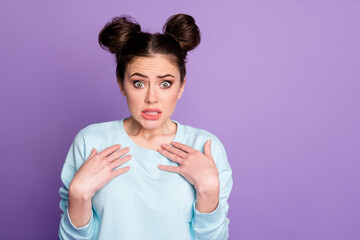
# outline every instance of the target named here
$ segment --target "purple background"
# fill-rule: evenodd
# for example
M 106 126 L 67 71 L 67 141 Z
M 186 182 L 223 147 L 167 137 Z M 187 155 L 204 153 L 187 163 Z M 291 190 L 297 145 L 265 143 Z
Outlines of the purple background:
M 136 18 L 144 30 L 152 32 L 160 31 L 167 18 L 176 13 L 187 13 L 194 17 L 202 33 L 202 41 L 199 47 L 188 55 L 187 84 L 183 95 L 172 118 L 182 123 L 207 130 L 218 136 L 225 146 L 233 171 L 234 185 L 229 201 L 230 239 L 260 240 L 335 239 L 360 239 L 359 151 L 360 145 L 359 109 L 360 97 L 360 4 L 358 0 L 318 1 L 192 1 L 58 1 L 18 1 L 2 0 L 0 4 L 1 37 L 0 52 L 0 111 L 0 158 L 0 239 L 57 239 L 60 215 L 59 202 L 60 173 L 66 154 L 75 135 L 80 129 L 92 123 L 120 119 L 129 115 L 125 101 L 116 84 L 114 57 L 97 46 L 97 37 L 100 30 L 112 17 L 126 13 Z

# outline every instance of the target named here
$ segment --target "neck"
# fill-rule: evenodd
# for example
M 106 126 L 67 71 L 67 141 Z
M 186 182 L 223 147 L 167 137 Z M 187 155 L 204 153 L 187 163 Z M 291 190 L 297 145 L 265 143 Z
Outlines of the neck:
M 152 129 L 148 129 L 143 126 L 131 116 L 128 118 L 124 119 L 124 127 L 128 135 L 134 136 L 141 137 L 145 139 L 150 139 L 156 136 L 161 135 L 168 135 L 175 134 L 177 130 L 177 126 L 170 118 L 166 121 L 160 126 L 156 128 Z

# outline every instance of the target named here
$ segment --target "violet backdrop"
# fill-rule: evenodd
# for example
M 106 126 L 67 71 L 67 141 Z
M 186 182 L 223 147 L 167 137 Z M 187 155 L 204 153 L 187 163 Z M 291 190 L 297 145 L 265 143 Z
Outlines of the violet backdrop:
M 0 4 L 1 35 L 0 54 L 0 152 L 0 239 L 57 239 L 60 214 L 59 202 L 60 172 L 71 143 L 76 133 L 89 124 L 120 119 L 129 115 L 125 99 L 121 94 L 116 83 L 114 57 L 100 48 L 97 42 L 98 33 L 107 21 L 121 14 L 129 14 L 137 20 L 145 31 L 159 32 L 167 18 L 175 13 L 187 13 L 194 17 L 202 33 L 202 40 L 198 48 L 188 54 L 187 85 L 172 118 L 184 124 L 208 130 L 218 136 L 225 146 L 233 172 L 234 186 L 229 199 L 230 239 L 257 240 L 337 239 L 346 240 L 360 239 L 360 193 L 359 189 L 360 147 L 360 4 L 359 0 L 253 1 L 123 1 L 117 0 L 95 1 L 91 0 L 71 1 L 18 1 L 2 0 Z

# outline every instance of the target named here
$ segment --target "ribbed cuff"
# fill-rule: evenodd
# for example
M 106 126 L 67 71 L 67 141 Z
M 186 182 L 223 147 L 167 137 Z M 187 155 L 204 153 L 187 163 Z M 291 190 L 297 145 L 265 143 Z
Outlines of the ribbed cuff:
M 82 227 L 78 228 L 74 226 L 70 219 L 68 209 L 67 207 L 66 215 L 64 219 L 64 222 L 67 227 L 68 225 L 68 231 L 72 233 L 74 235 L 86 236 L 90 236 L 92 234 L 91 229 L 92 231 L 91 227 L 90 227 L 93 221 L 94 215 L 93 211 L 92 210 L 92 215 L 90 220 L 89 223 Z
M 209 213 L 202 213 L 197 210 L 196 209 L 196 198 L 193 204 L 194 216 L 193 223 L 196 228 L 203 229 L 209 229 L 219 225 L 223 223 L 225 218 L 226 217 L 220 201 L 219 202 L 217 207 L 213 212 Z

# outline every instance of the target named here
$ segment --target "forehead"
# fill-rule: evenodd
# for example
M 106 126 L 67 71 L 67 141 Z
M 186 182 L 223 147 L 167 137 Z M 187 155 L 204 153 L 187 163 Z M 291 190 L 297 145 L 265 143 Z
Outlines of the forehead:
M 178 75 L 180 78 L 180 74 L 177 66 L 171 61 L 169 57 L 165 55 L 158 54 L 150 57 L 135 57 L 132 62 L 127 65 L 126 72 L 127 75 L 131 75 L 132 73 L 137 72 L 150 75 L 153 74 L 171 74 L 175 76 Z

